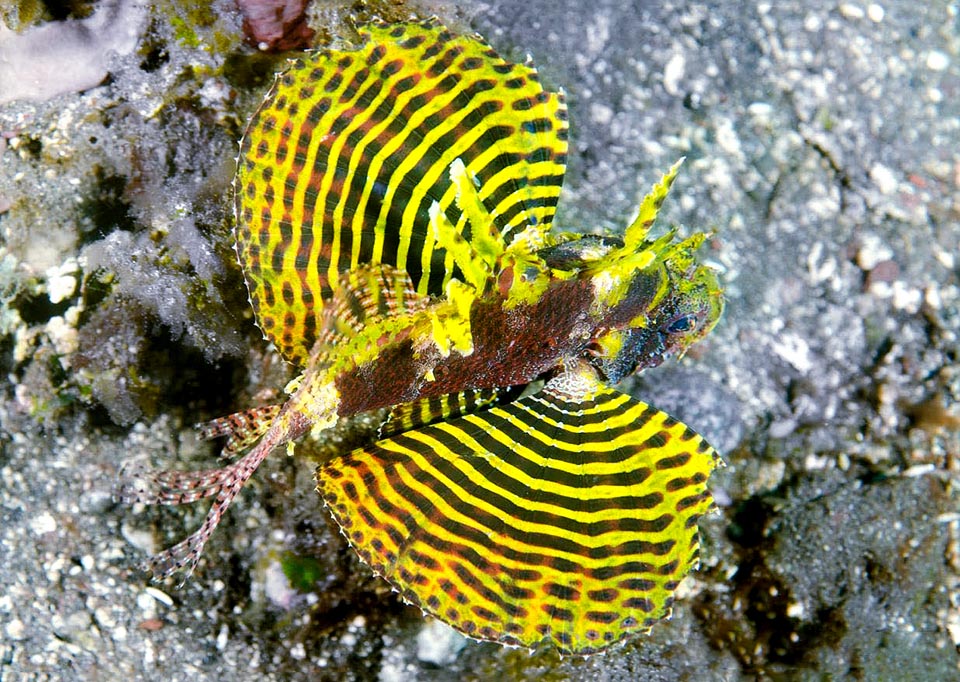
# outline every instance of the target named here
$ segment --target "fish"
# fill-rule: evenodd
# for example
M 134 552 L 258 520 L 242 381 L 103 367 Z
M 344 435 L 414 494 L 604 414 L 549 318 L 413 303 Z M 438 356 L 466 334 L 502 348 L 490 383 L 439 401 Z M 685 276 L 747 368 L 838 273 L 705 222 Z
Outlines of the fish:
M 552 647 L 565 654 L 584 655 L 606 650 L 669 617 L 677 585 L 699 562 L 699 518 L 715 507 L 706 481 L 722 459 L 700 434 L 660 410 L 614 388 L 624 379 L 681 355 L 713 329 L 724 310 L 723 292 L 716 272 L 696 258 L 708 233 L 680 238 L 674 228 L 654 237 L 655 220 L 681 165 L 677 161 L 642 200 L 636 218 L 620 232 L 560 231 L 553 226 L 568 154 L 568 120 L 564 94 L 545 90 L 533 65 L 507 62 L 478 35 L 457 35 L 435 20 L 361 26 L 357 45 L 302 54 L 279 76 L 244 132 L 235 182 L 236 250 L 258 326 L 282 357 L 301 372 L 286 388 L 285 402 L 252 408 L 212 421 L 200 430 L 204 437 L 224 437 L 228 465 L 203 471 L 141 471 L 125 482 L 121 497 L 127 503 L 185 504 L 212 497 L 211 509 L 196 533 L 149 560 L 156 579 L 194 570 L 206 543 L 238 492 L 270 453 L 326 431 L 356 415 L 386 410 L 375 441 L 324 461 L 315 472 L 316 490 L 350 545 L 404 600 L 470 637 L 511 646 Z

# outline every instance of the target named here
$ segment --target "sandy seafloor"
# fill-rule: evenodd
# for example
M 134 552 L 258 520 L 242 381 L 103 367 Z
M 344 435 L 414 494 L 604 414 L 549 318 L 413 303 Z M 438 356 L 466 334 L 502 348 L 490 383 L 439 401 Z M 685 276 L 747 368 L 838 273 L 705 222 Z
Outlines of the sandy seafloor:
M 547 85 L 567 91 L 573 140 L 559 223 L 611 231 L 626 224 L 645 190 L 680 156 L 688 158 L 663 213 L 666 222 L 716 231 L 703 256 L 723 273 L 728 303 L 722 323 L 696 351 L 625 385 L 634 394 L 682 418 L 721 449 L 727 464 L 710 482 L 721 511 L 702 522 L 703 566 L 683 585 L 672 620 L 606 654 L 580 660 L 468 641 L 406 607 L 349 552 L 312 489 L 309 454 L 271 458 L 229 513 L 187 584 L 150 584 L 137 562 L 198 526 L 206 506 L 161 511 L 118 505 L 112 491 L 124 463 L 201 468 L 215 461 L 215 447 L 198 441 L 192 424 L 275 396 L 289 376 L 254 328 L 230 243 L 230 180 L 239 131 L 282 61 L 243 45 L 239 17 L 232 2 L 217 0 L 207 12 L 185 9 L 193 3 L 75 3 L 79 22 L 51 23 L 30 17 L 34 2 L 5 3 L 2 17 L 28 26 L 0 33 L 0 360 L 5 378 L 0 411 L 0 679 L 516 680 L 960 679 L 960 558 L 957 486 L 960 412 L 960 251 L 960 4 L 947 2 L 584 3 L 562 0 L 420 3 L 315 3 L 308 18 L 319 42 L 337 39 L 350 17 L 437 15 L 457 31 L 476 30 L 511 59 L 532 55 Z

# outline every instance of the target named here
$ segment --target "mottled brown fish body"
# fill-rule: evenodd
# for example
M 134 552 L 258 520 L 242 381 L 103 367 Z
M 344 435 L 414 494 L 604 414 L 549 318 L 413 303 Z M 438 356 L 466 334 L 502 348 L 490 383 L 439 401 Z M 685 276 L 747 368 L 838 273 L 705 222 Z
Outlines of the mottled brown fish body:
M 414 352 L 409 337 L 384 347 L 373 361 L 338 376 L 335 381 L 340 398 L 338 415 L 344 417 L 417 399 L 436 397 L 473 389 L 494 389 L 524 385 L 576 358 L 583 357 L 590 343 L 603 331 L 622 327 L 651 308 L 662 277 L 662 268 L 635 273 L 629 295 L 616 306 L 598 310 L 592 282 L 586 273 L 574 278 L 554 279 L 536 303 L 507 306 L 499 290 L 479 299 L 471 306 L 470 317 L 473 351 L 465 356 L 455 351 L 443 358 L 435 345 L 418 354 Z

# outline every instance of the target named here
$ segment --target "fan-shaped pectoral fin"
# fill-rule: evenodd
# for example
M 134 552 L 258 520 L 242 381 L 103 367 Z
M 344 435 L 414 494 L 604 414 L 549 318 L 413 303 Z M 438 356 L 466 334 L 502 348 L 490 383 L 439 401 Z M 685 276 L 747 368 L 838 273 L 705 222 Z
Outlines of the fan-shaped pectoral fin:
M 333 460 L 317 470 L 318 490 L 358 554 L 408 600 L 467 635 L 507 644 L 533 646 L 546 642 L 565 652 L 583 654 L 600 650 L 635 632 L 641 632 L 668 615 L 676 586 L 698 560 L 698 518 L 712 506 L 705 482 L 718 460 L 716 452 L 697 434 L 664 413 L 602 384 L 587 366 L 579 364 L 550 381 L 542 391 L 507 404 L 407 431 Z

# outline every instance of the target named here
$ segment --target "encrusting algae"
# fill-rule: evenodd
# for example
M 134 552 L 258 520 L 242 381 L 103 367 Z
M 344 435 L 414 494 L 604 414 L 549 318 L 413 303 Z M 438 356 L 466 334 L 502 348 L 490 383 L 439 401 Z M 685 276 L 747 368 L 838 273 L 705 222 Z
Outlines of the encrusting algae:
M 225 455 L 244 455 L 227 467 L 197 472 L 158 471 L 133 477 L 122 490 L 126 502 L 179 505 L 212 496 L 214 504 L 199 530 L 150 562 L 156 578 L 194 569 L 204 545 L 237 493 L 270 452 L 362 412 L 390 408 L 376 443 L 334 458 L 316 471 L 317 489 L 352 546 L 403 598 L 471 637 L 512 645 L 551 644 L 563 653 L 585 654 L 601 650 L 668 617 L 675 587 L 698 561 L 698 519 L 712 507 L 705 481 L 720 459 L 703 438 L 671 417 L 610 387 L 622 378 L 682 354 L 715 326 L 724 305 L 716 276 L 693 256 L 706 235 L 650 237 L 649 232 L 680 165 L 674 165 L 643 201 L 637 219 L 620 235 L 559 234 L 551 229 L 567 155 L 567 117 L 562 94 L 544 91 L 533 68 L 504 61 L 479 37 L 457 36 L 430 19 L 422 23 L 372 25 L 361 30 L 362 46 L 305 54 L 278 78 L 244 135 L 236 180 L 237 250 L 259 326 L 284 358 L 302 369 L 284 404 L 255 408 L 213 421 L 203 435 L 226 437 Z

